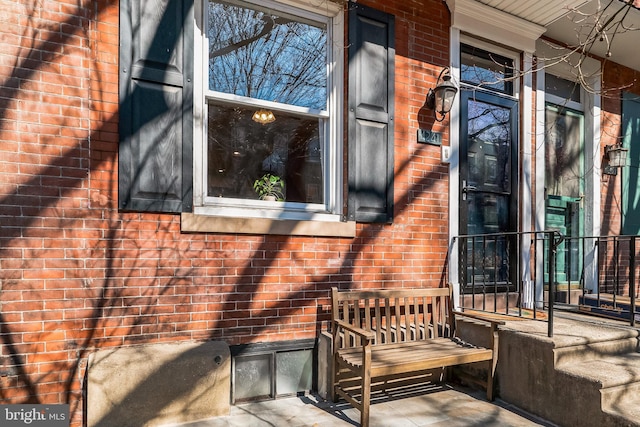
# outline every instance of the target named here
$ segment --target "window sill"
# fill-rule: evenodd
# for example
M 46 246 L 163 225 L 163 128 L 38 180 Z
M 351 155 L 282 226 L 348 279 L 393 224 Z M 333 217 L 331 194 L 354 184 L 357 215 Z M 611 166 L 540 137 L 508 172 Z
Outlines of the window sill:
M 276 219 L 209 216 L 187 213 L 181 213 L 181 231 L 191 233 L 219 233 L 242 234 L 286 235 L 297 236 L 338 237 L 356 237 L 356 223 L 352 221 L 345 222 L 335 221 L 291 220 Z

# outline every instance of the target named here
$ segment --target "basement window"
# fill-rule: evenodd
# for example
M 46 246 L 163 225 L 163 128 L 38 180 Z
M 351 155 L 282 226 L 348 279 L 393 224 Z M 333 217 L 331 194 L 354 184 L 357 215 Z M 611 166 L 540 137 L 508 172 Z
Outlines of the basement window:
M 249 401 L 268 400 L 291 395 L 303 394 L 312 390 L 313 384 L 314 350 L 315 340 L 305 340 L 301 341 L 251 344 L 231 347 L 232 359 L 232 405 Z

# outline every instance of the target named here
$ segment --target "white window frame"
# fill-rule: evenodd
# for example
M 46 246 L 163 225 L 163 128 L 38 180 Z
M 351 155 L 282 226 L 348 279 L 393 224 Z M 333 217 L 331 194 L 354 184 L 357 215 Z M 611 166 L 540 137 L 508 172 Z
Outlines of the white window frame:
M 327 24 L 328 47 L 327 72 L 327 111 L 320 111 L 303 108 L 287 106 L 273 102 L 257 101 L 247 98 L 208 90 L 208 45 L 205 15 L 207 0 L 196 1 L 195 14 L 196 25 L 194 48 L 195 73 L 194 90 L 194 215 L 211 217 L 280 220 L 338 222 L 342 221 L 343 177 L 343 130 L 342 126 L 344 73 L 344 20 L 341 6 L 329 1 L 299 0 L 232 0 L 233 3 L 270 7 L 278 11 Z M 323 147 L 324 204 L 287 203 L 252 200 L 212 198 L 206 195 L 207 169 L 207 99 L 249 106 L 259 106 L 329 119 Z M 243 227 L 236 232 L 251 232 L 251 228 Z
M 519 101 L 520 99 L 520 68 L 520 52 L 505 48 L 473 37 L 462 33 L 458 47 L 458 56 L 456 59 L 458 78 L 460 82 L 460 90 L 467 89 L 475 91 L 481 91 L 495 94 L 502 97 Z M 463 45 L 471 46 L 483 50 L 492 54 L 499 55 L 512 61 L 514 77 L 512 81 L 513 89 L 513 93 L 509 94 L 499 91 L 465 82 L 462 81 L 460 76 L 462 64 L 460 63 L 461 47 Z

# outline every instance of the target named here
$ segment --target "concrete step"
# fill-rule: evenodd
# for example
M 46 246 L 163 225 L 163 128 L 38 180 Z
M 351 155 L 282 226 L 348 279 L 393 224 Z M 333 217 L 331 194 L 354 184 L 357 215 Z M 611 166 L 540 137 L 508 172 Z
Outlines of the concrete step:
M 602 356 L 590 360 L 569 364 L 557 369 L 558 376 L 562 378 L 562 382 L 577 392 L 579 402 L 573 402 L 572 409 L 576 409 L 575 404 L 580 406 L 585 402 L 590 402 L 588 406 L 579 408 L 582 416 L 587 415 L 590 421 L 596 421 L 592 425 L 613 427 L 632 426 L 640 426 L 640 353 L 635 352 L 623 354 Z
M 594 360 L 594 359 L 603 358 L 637 352 L 639 343 L 636 335 L 638 331 L 632 330 L 628 330 L 628 336 L 616 339 L 604 338 L 604 341 L 596 341 L 583 344 L 558 347 L 554 349 L 554 366 L 560 368 Z
M 583 314 L 560 311 L 555 318 L 552 337 L 547 336 L 548 326 L 547 322 L 531 321 L 509 321 L 500 330 L 500 351 L 498 365 L 500 398 L 563 427 L 640 427 L 640 418 L 633 408 L 640 408 L 640 403 L 634 401 L 632 395 L 640 395 L 640 375 L 639 330 L 618 321 L 589 317 Z
M 591 383 L 601 390 L 633 384 L 640 381 L 640 353 L 630 353 L 600 357 L 589 360 L 562 366 L 559 371 L 570 375 L 576 378 L 581 378 Z
M 603 411 L 606 417 L 605 420 L 605 426 L 632 426 L 636 427 L 640 426 L 640 382 L 621 386 L 614 388 L 618 390 L 609 389 L 609 397 L 605 405 L 603 405 Z

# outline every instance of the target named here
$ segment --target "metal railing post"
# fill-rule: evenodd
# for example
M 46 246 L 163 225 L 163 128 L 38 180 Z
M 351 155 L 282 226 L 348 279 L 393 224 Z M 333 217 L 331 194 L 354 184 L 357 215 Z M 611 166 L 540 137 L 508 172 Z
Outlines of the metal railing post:
M 630 253 L 629 278 L 630 307 L 630 325 L 635 328 L 635 296 L 636 292 L 635 287 L 635 262 L 636 240 L 636 236 L 631 236 L 629 247 Z
M 550 251 L 549 256 L 549 265 L 548 269 L 549 273 L 549 288 L 548 305 L 549 303 L 548 312 L 548 337 L 553 337 L 553 331 L 555 296 L 556 288 L 555 284 L 556 280 L 555 275 L 555 266 L 556 254 L 557 246 L 555 240 L 555 232 L 549 232 L 549 247 Z

